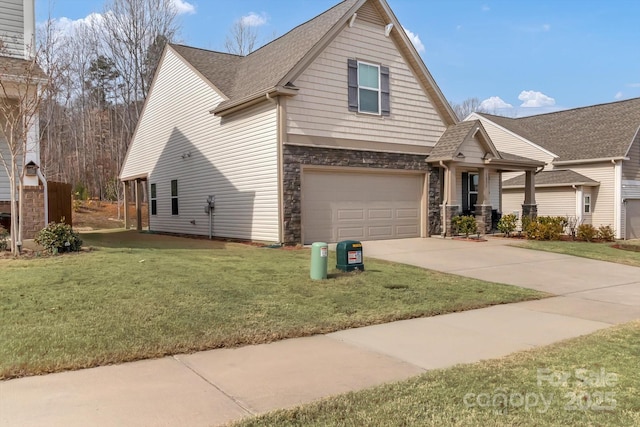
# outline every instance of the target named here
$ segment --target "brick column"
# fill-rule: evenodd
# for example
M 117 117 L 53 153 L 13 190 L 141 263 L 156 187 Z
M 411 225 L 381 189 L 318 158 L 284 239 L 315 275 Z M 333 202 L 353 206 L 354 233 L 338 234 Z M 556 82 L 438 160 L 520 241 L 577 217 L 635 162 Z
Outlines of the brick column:
M 523 204 L 522 207 L 522 217 L 536 218 L 537 216 L 537 205 L 535 204 Z
M 478 230 L 481 234 L 485 234 L 490 232 L 492 227 L 492 205 L 476 205 L 475 212 L 476 219 Z
M 41 186 L 24 186 L 23 214 L 23 218 L 21 218 L 23 229 L 23 239 L 30 239 L 34 238 L 38 231 L 45 227 L 44 220 L 44 188 Z

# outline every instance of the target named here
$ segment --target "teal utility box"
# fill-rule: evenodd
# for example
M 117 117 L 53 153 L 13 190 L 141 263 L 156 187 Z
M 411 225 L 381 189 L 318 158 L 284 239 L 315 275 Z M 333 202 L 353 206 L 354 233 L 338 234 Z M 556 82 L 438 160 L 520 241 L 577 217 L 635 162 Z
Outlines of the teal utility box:
M 311 249 L 311 257 L 310 278 L 314 280 L 323 280 L 327 279 L 328 253 L 328 244 L 323 242 L 313 242 Z
M 348 240 L 339 242 L 336 247 L 336 251 L 337 263 L 336 268 L 343 271 L 353 271 L 355 270 L 364 271 L 363 254 L 363 250 L 362 243 L 359 241 Z

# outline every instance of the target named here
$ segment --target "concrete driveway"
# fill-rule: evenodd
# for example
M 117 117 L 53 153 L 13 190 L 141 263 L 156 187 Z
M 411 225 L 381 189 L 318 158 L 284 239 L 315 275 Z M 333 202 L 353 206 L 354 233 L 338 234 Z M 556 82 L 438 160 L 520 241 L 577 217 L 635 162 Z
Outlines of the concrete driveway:
M 526 249 L 510 246 L 514 241 L 492 237 L 486 242 L 475 242 L 437 238 L 408 239 L 364 242 L 363 246 L 365 259 L 369 257 L 404 263 L 438 271 L 495 282 L 515 285 L 551 293 L 560 297 L 522 304 L 549 312 L 568 315 L 610 323 L 619 323 L 640 318 L 640 268 L 560 254 Z

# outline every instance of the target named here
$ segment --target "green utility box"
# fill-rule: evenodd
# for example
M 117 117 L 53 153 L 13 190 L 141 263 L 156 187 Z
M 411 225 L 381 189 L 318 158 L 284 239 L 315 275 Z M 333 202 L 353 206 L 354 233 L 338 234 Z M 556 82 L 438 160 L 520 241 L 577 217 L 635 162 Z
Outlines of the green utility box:
M 355 270 L 364 271 L 363 252 L 362 243 L 359 241 L 348 240 L 339 242 L 336 247 L 336 251 L 337 263 L 336 268 L 343 271 L 351 271 Z
M 327 279 L 328 251 L 328 244 L 323 242 L 313 242 L 311 249 L 311 257 L 310 278 L 314 280 L 323 280 Z

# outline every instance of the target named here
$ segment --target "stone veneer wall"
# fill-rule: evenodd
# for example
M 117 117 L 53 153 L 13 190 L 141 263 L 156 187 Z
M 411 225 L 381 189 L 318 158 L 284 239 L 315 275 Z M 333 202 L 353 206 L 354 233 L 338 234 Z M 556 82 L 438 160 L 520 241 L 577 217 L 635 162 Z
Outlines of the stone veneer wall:
M 301 226 L 301 171 L 302 165 L 315 165 L 324 166 L 369 168 L 376 169 L 430 171 L 429 165 L 425 162 L 426 156 L 408 154 L 325 148 L 288 145 L 284 145 L 283 149 L 284 165 L 283 189 L 284 197 L 284 244 L 291 244 L 302 243 Z M 431 185 L 436 187 L 439 194 L 439 173 L 429 173 L 429 178 L 435 175 L 438 179 L 438 183 L 431 183 L 429 190 L 429 208 L 431 208 Z M 428 218 L 431 222 L 431 211 Z M 432 230 L 430 224 L 427 230 Z
M 23 227 L 23 239 L 31 239 L 35 237 L 36 233 L 45 227 L 44 218 L 44 187 L 40 186 L 24 186 Z
M 442 202 L 441 195 L 442 191 L 441 178 L 441 170 L 437 167 L 431 167 L 429 172 L 428 217 L 428 232 L 429 236 L 438 235 L 442 233 Z

